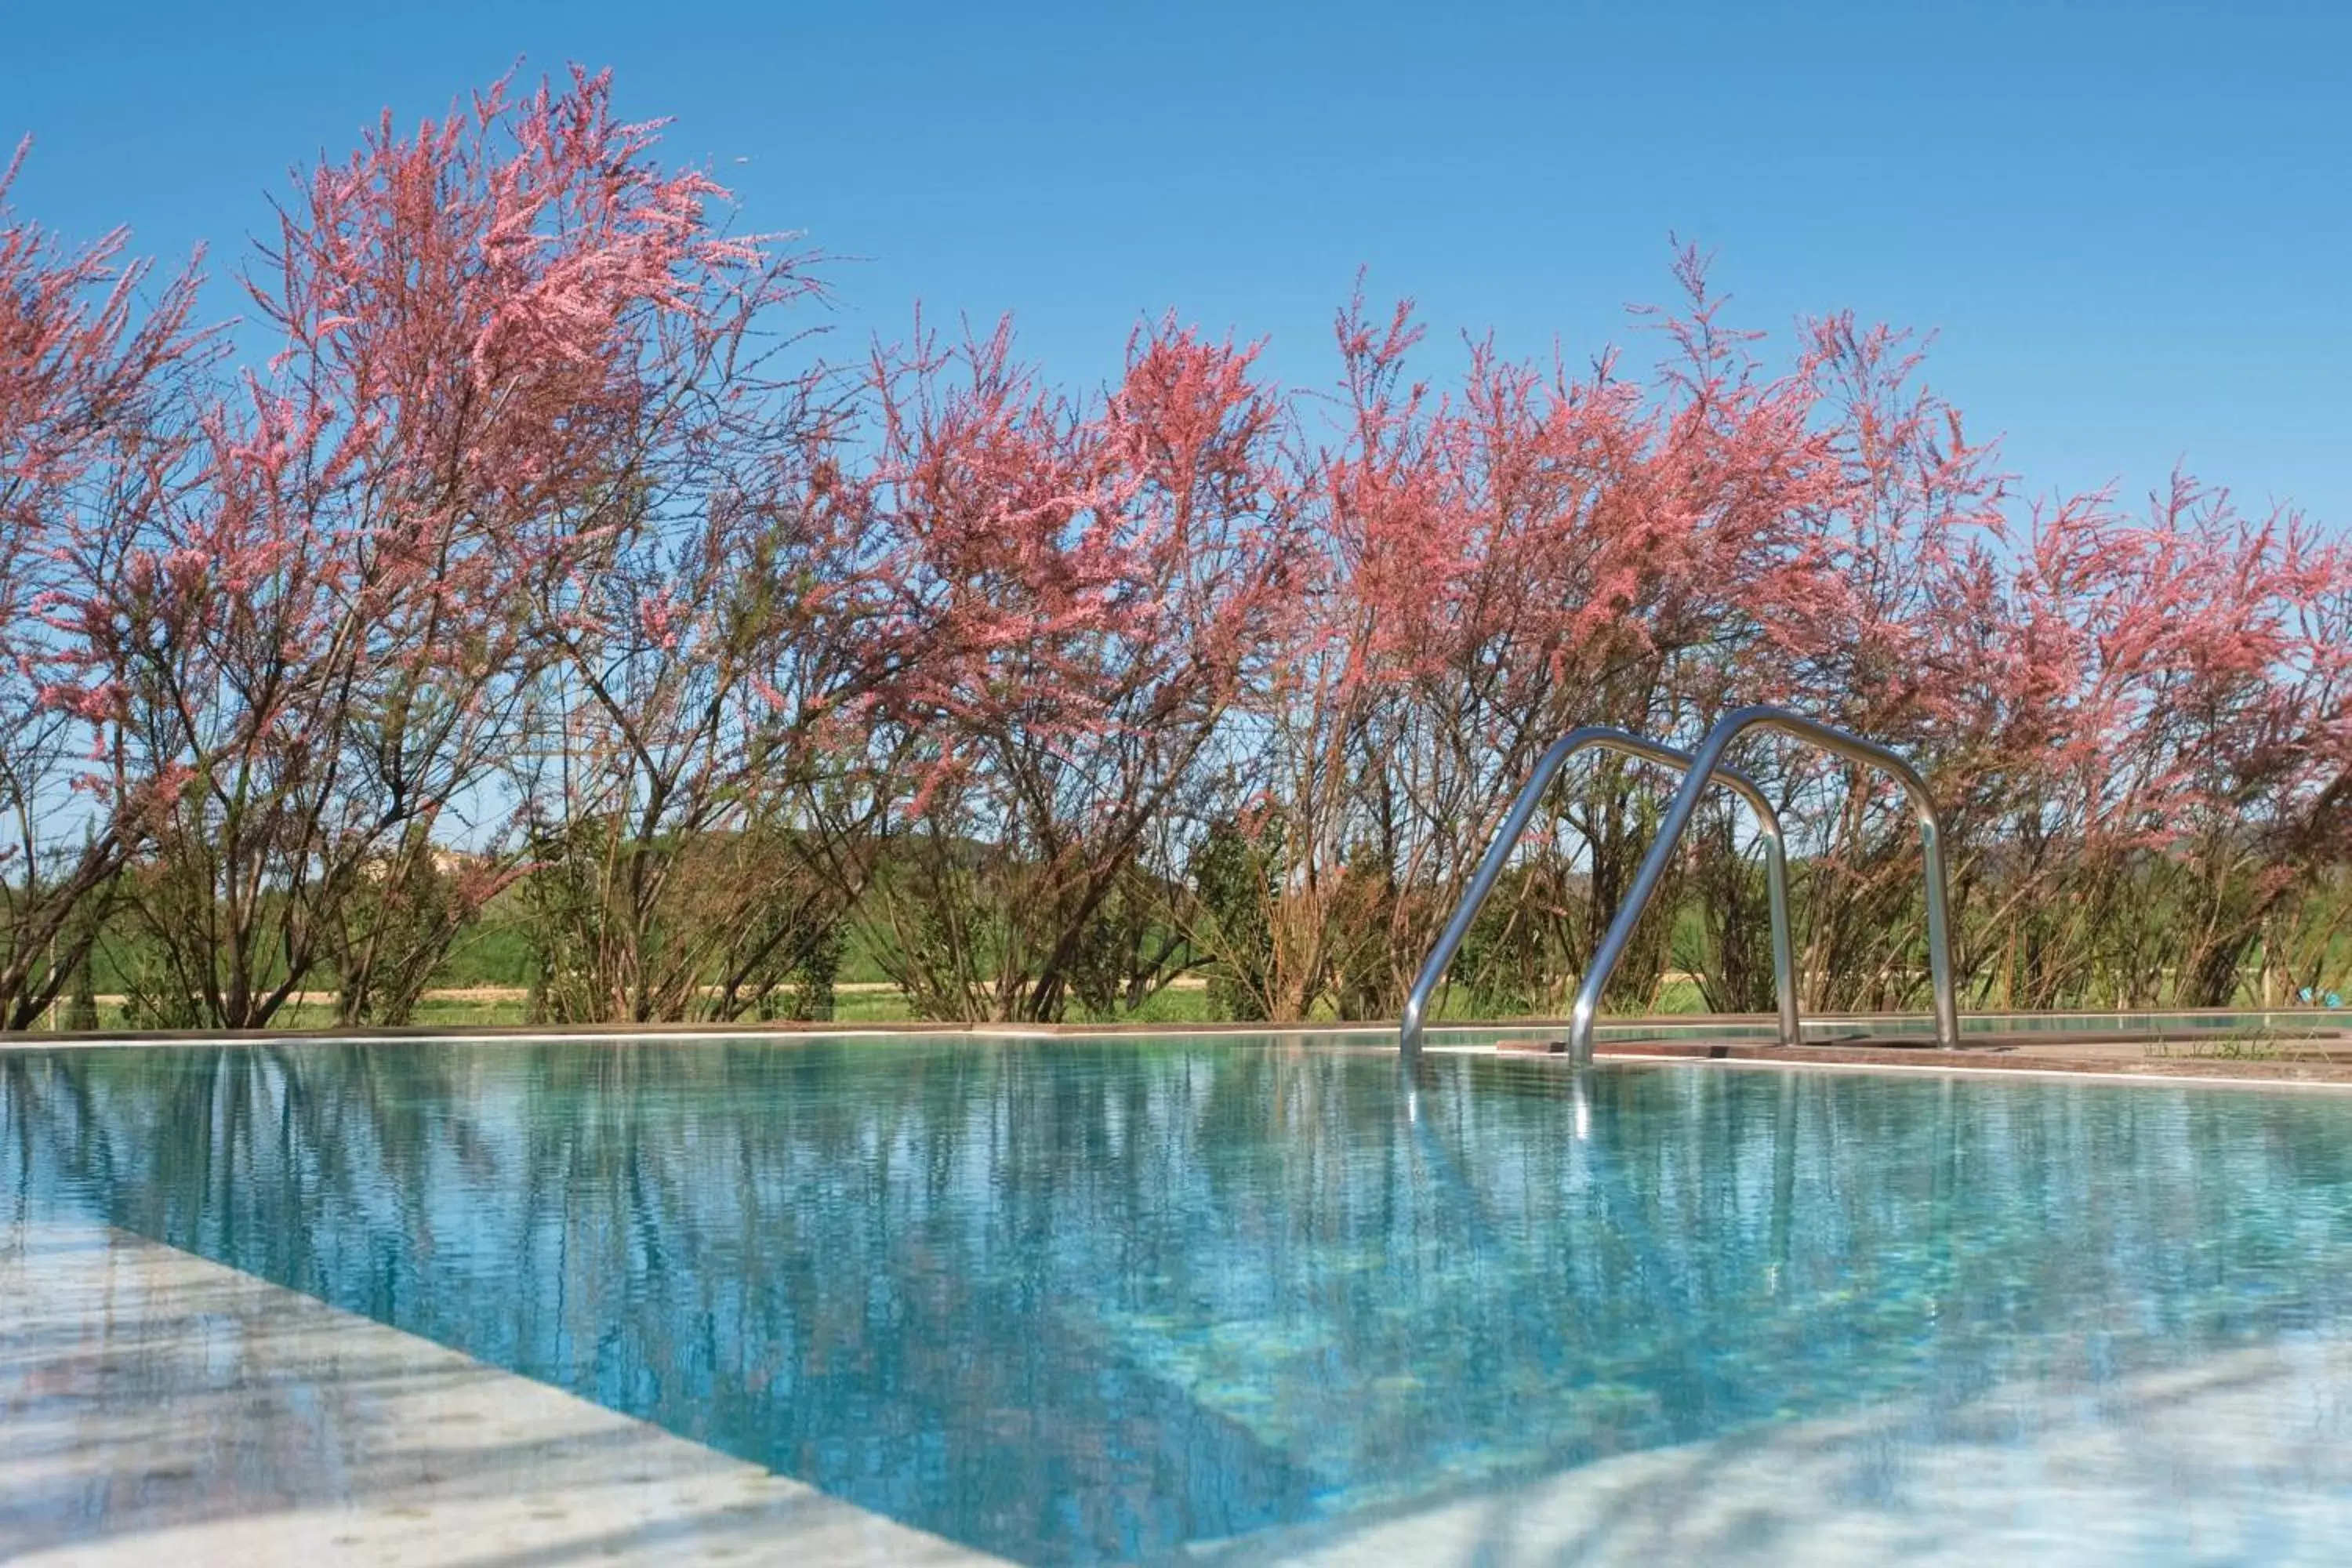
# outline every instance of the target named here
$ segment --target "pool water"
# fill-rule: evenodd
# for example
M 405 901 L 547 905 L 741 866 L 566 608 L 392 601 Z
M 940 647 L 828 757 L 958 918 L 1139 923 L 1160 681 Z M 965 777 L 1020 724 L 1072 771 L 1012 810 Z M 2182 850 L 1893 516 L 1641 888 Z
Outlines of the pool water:
M 934 1035 L 887 1039 L 175 1047 L 0 1056 L 0 1213 L 67 1208 L 210 1258 L 658 1424 L 911 1524 L 1024 1563 L 1118 1561 L 1228 1549 L 1236 1537 L 1289 1541 L 1515 1489 L 1616 1458 L 1884 1410 L 1907 1411 L 1874 1441 L 1920 1456 L 1985 1437 L 1984 1410 L 2028 1389 L 2093 1428 L 2133 1418 L 2101 1392 L 2247 1350 L 2326 1346 L 2352 1329 L 2352 1096 L 2007 1079 L 1612 1066 L 1578 1076 L 1560 1062 L 1437 1056 L 1408 1080 L 1390 1054 L 1235 1038 L 1000 1040 Z M 2352 1539 L 2315 1541 L 2307 1492 L 2335 1479 L 2263 1473 L 2295 1548 L 2352 1561 Z M 2320 1402 L 2316 1441 L 2352 1447 L 2352 1396 Z

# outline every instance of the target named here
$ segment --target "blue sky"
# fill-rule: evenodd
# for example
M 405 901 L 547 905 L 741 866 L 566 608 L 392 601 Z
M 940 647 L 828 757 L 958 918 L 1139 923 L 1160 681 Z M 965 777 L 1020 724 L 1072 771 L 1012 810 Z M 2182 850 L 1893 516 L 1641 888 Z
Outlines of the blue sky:
M 1512 352 L 1582 357 L 1628 333 L 1622 306 L 1664 296 L 1670 231 L 1704 244 L 1743 321 L 1780 331 L 1798 315 L 1840 307 L 1937 332 L 1930 375 L 2037 490 L 2116 481 L 2136 497 L 2181 459 L 2254 505 L 2284 498 L 2352 527 L 2352 3 L 1616 5 L 1202 3 L 1184 5 L 425 3 L 380 7 L 126 3 L 10 5 L 0 44 L 0 137 L 37 136 L 16 205 L 70 234 L 129 223 L 143 248 L 171 257 L 210 240 L 216 270 L 242 252 L 292 163 L 346 149 L 383 105 L 412 121 L 522 58 L 533 72 L 575 60 L 614 68 L 625 112 L 675 117 L 669 153 L 707 163 L 741 195 L 750 227 L 798 229 L 834 254 L 840 349 L 903 331 L 918 299 L 934 318 L 1015 312 L 1028 354 L 1074 381 L 1107 375 L 1136 316 L 1172 308 L 1188 321 L 1271 339 L 1267 363 L 1288 384 L 1320 384 L 1330 372 L 1328 321 L 1362 266 L 1375 297 L 1416 296 L 1437 337 L 1491 327 Z

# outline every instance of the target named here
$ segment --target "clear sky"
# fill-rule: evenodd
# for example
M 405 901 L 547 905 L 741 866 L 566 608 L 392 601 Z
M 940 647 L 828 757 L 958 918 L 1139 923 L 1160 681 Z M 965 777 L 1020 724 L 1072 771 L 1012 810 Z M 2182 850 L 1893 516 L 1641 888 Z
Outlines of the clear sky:
M 2040 490 L 2116 481 L 2136 497 L 2180 459 L 2255 504 L 2284 498 L 2352 527 L 2352 0 L 1989 4 L 1307 4 L 1070 5 L 437 0 L 379 6 L 137 0 L 0 0 L 0 136 L 38 138 L 16 205 L 71 234 L 129 223 L 144 248 L 172 256 L 210 239 L 216 265 L 240 253 L 292 163 L 346 149 L 383 106 L 411 121 L 510 66 L 611 65 L 626 113 L 675 116 L 668 153 L 706 163 L 741 195 L 750 227 L 798 229 L 835 254 L 843 351 L 877 331 L 900 336 L 918 299 L 934 318 L 1015 312 L 1027 353 L 1063 377 L 1099 380 L 1142 311 L 1271 338 L 1268 363 L 1286 384 L 1320 384 L 1330 371 L 1328 321 L 1361 265 L 1374 297 L 1416 296 L 1437 336 L 1491 326 L 1507 350 L 1581 359 L 1626 331 L 1622 305 L 1665 296 L 1669 232 L 1703 243 L 1743 320 L 1769 329 L 1835 306 L 1937 331 L 1931 377 Z

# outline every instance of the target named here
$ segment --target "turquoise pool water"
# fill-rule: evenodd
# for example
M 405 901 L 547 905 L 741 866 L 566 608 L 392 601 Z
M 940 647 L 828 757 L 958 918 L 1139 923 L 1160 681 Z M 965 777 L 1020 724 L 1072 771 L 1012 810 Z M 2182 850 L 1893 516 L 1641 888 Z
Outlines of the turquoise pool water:
M 1916 1478 L 1952 1453 L 2036 1454 L 2061 1415 L 2097 1490 L 2143 1408 L 2127 1392 L 2252 1352 L 2290 1358 L 2297 1453 L 2352 1448 L 2352 1390 L 2315 1387 L 2352 1321 L 2352 1096 L 2068 1082 L 1618 1066 L 1577 1078 L 1559 1062 L 1440 1056 L 1409 1084 L 1390 1055 L 1235 1039 L 994 1040 L 937 1037 L 762 1043 L 398 1044 L 0 1053 L 0 1215 L 60 1206 L 198 1253 L 624 1410 L 945 1536 L 1029 1563 L 1119 1561 L 1305 1542 L 1702 1444 L 1755 1445 L 1875 1421 L 1832 1489 L 1840 1506 L 1920 1513 Z M 2247 1456 L 2222 1478 L 2231 1551 L 2352 1561 L 2344 1471 Z M 2214 1560 L 2151 1519 L 2139 1555 Z

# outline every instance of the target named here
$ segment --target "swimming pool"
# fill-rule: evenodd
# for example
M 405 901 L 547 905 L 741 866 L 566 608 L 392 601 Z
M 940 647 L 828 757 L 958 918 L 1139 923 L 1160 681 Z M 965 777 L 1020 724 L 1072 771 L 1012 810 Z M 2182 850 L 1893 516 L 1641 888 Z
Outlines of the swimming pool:
M 1416 1521 L 1453 1520 L 1458 1557 L 1487 1533 L 1553 1530 L 1566 1561 L 1647 1532 L 1705 1554 L 1790 1553 L 1823 1521 L 1865 1561 L 1890 1541 L 2069 1545 L 2158 1561 L 2344 1561 L 2352 1547 L 2352 1095 L 1624 1064 L 1578 1075 L 1559 1062 L 1437 1055 L 1409 1082 L 1391 1054 L 1247 1037 L 1002 1039 L 932 1035 L 892 1038 L 163 1047 L 0 1056 L 0 1207 L 97 1216 L 625 1411 L 927 1531 L 1025 1563 L 1307 1555 L 1349 1547 L 1392 1558 Z

